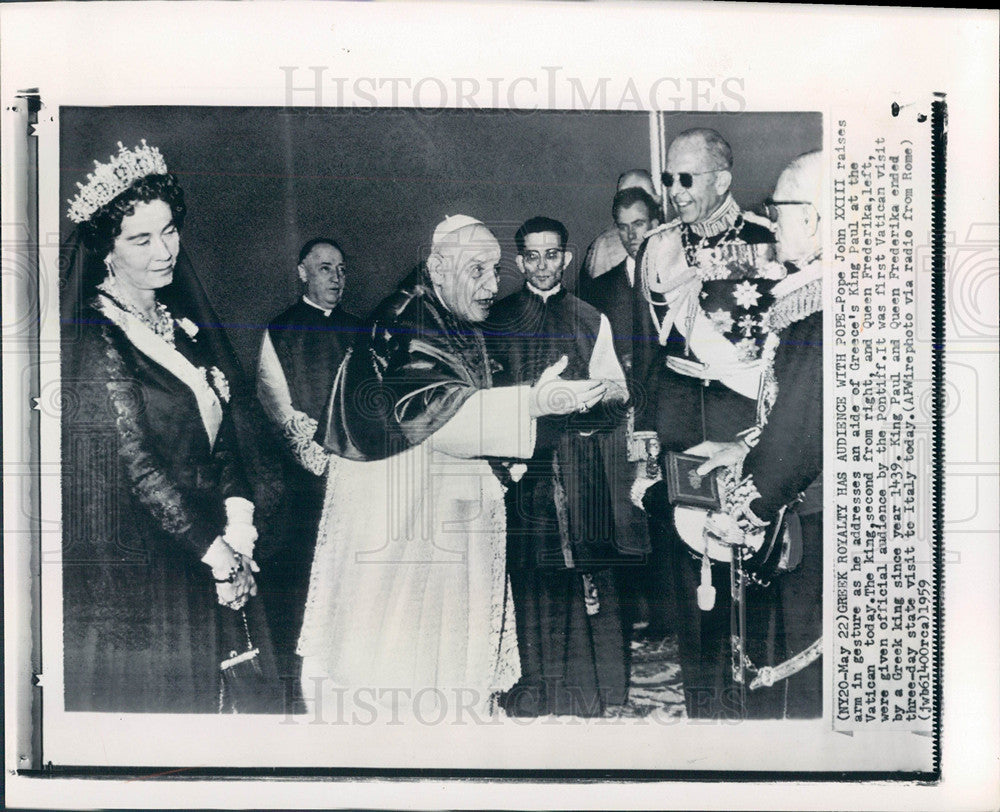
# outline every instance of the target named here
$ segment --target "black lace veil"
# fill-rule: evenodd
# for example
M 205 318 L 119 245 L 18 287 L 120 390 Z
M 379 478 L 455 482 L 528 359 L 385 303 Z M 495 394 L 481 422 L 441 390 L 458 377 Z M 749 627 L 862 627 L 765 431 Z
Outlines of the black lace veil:
M 178 256 L 172 283 L 158 292 L 158 297 L 176 318 L 186 317 L 199 326 L 198 341 L 206 345 L 214 363 L 228 378 L 231 393 L 230 407 L 244 469 L 253 490 L 258 528 L 274 517 L 283 495 L 280 456 L 273 435 L 269 432 L 251 380 L 245 373 L 190 260 L 182 246 Z M 96 294 L 96 286 L 107 276 L 103 257 L 98 257 L 87 247 L 78 226 L 60 250 L 60 318 L 63 380 L 74 380 L 76 367 L 75 349 L 88 312 L 87 306 Z

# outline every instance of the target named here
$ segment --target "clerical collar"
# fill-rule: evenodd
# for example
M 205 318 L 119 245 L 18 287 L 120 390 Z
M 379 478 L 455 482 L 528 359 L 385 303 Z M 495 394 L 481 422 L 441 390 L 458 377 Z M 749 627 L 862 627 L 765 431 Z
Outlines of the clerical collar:
M 549 290 L 543 291 L 536 288 L 529 282 L 526 282 L 526 286 L 528 290 L 546 301 L 561 290 L 561 282 Z
M 726 197 L 714 213 L 704 220 L 691 223 L 687 225 L 693 232 L 703 238 L 712 237 L 723 233 L 732 228 L 742 212 L 731 193 L 727 193 Z
M 332 308 L 325 308 L 317 304 L 310 299 L 307 295 L 303 295 L 302 300 L 308 305 L 322 312 L 327 318 L 332 312 Z

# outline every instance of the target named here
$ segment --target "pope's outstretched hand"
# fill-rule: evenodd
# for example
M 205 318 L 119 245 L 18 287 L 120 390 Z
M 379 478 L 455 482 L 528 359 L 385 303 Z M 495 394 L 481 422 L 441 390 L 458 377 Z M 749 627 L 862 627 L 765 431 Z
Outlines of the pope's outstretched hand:
M 601 401 L 607 392 L 607 382 L 592 379 L 576 380 L 568 380 L 561 377 L 568 364 L 568 356 L 562 356 L 559 360 L 544 370 L 537 383 L 532 387 L 530 401 L 531 416 L 535 418 L 552 415 L 564 415 L 576 412 L 585 412 Z

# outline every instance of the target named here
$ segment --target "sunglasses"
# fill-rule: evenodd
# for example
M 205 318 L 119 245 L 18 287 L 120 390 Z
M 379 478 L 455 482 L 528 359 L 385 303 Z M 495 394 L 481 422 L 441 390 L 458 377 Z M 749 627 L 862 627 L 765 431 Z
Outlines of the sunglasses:
M 661 172 L 661 180 L 665 188 L 668 189 L 673 188 L 675 177 L 683 188 L 688 189 L 692 188 L 694 175 L 695 176 L 724 171 L 723 169 L 714 169 L 698 172 L 682 172 L 675 175 L 669 172 Z

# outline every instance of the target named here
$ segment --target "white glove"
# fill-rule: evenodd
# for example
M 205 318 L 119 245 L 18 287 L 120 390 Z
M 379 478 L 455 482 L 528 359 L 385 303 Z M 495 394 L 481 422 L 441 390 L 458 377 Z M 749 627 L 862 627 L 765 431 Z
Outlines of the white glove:
M 735 518 L 728 513 L 714 512 L 709 512 L 705 523 L 704 534 L 709 537 L 725 545 L 733 547 L 746 544 L 744 531 L 739 526 Z
M 251 566 L 254 571 L 259 571 L 256 564 L 252 561 L 255 543 L 258 537 L 258 532 L 253 523 L 253 517 L 255 508 L 253 503 L 243 497 L 230 497 L 225 500 L 225 505 L 227 516 L 227 524 L 222 538 L 230 548 L 251 561 Z
M 250 597 L 257 594 L 257 587 L 251 571 L 259 571 L 255 563 L 232 549 L 221 537 L 217 537 L 201 559 L 211 570 L 217 594 L 218 603 L 234 610 L 242 608 Z
M 228 524 L 253 524 L 253 520 L 255 509 L 254 503 L 242 497 L 233 496 L 226 499 L 225 504 Z
M 239 561 L 233 550 L 228 546 L 221 536 L 216 538 L 201 559 L 202 562 L 209 566 L 212 572 L 213 578 L 223 580 L 228 578 L 232 569 L 238 566 Z

